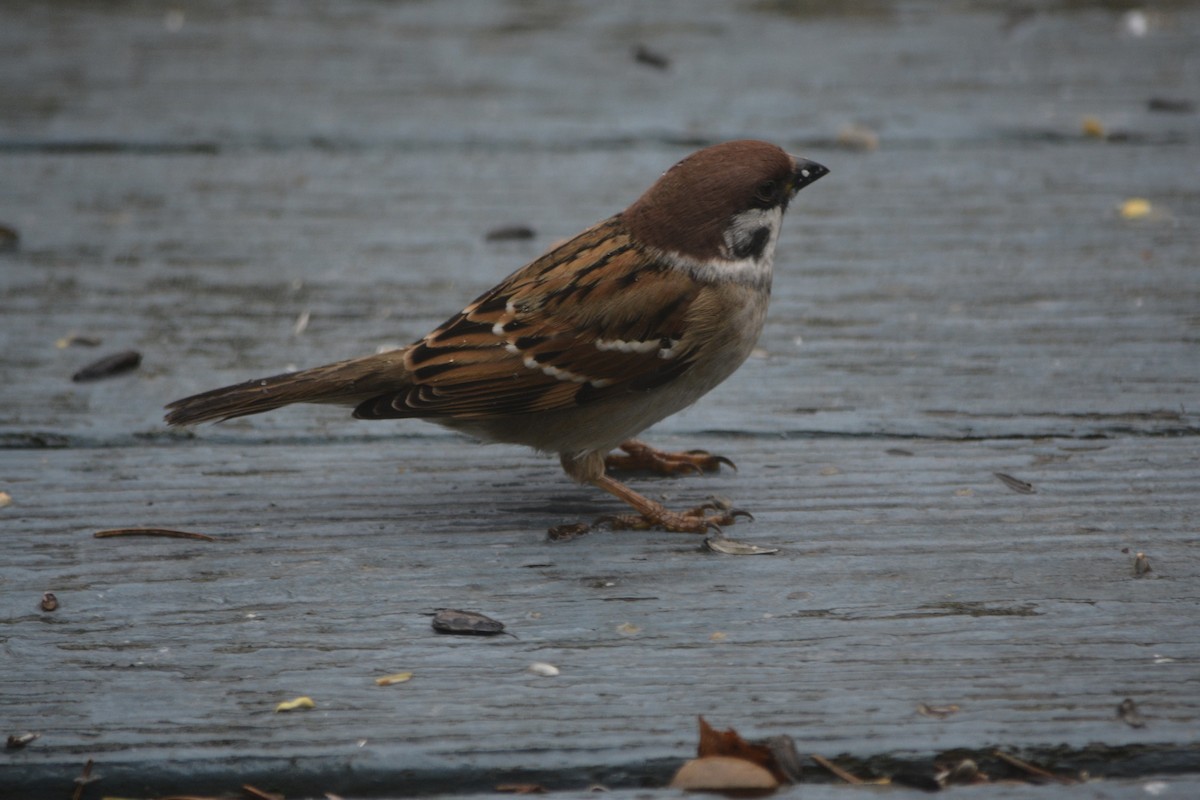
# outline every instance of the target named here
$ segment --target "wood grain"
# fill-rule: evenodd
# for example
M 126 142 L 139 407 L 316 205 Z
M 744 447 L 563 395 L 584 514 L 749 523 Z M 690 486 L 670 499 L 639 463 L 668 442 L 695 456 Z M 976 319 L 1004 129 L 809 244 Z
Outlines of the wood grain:
M 1200 8 L 1185 1 L 1148 13 L 1146 35 L 1103 4 L 1065 4 L 1022 14 L 906 1 L 821 12 L 809 4 L 476 4 L 454 2 L 275 8 L 227 1 L 173 11 L 154 3 L 14 5 L 0 31 L 0 220 L 21 238 L 0 256 L 0 488 L 12 501 L 0 510 L 0 734 L 42 733 L 26 748 L 0 753 L 0 788 L 23 797 L 65 792 L 90 757 L 105 796 L 234 791 L 242 783 L 295 795 L 483 792 L 500 783 L 541 782 L 556 788 L 661 786 L 696 746 L 695 715 L 753 738 L 781 734 L 861 775 L 915 767 L 952 748 L 1010 752 L 1046 769 L 1109 775 L 1108 797 L 1143 797 L 1147 775 L 1195 789 L 1200 705 L 1198 601 L 1200 136 L 1196 114 L 1150 111 L 1152 97 L 1197 100 Z M 296 409 L 179 434 L 161 425 L 163 403 L 214 386 L 408 343 L 547 246 L 624 206 L 660 171 L 700 144 L 750 134 L 829 164 L 833 174 L 800 197 L 784 226 L 771 315 L 759 351 L 731 382 L 647 435 L 656 445 L 706 448 L 735 460 L 739 472 L 633 484 L 682 508 L 717 493 L 756 514 L 730 534 L 781 553 L 750 558 L 706 554 L 689 535 L 605 532 L 551 544 L 546 528 L 619 510 L 609 499 L 565 480 L 552 460 L 506 446 L 482 448 L 425 424 L 357 424 L 335 409 Z M 503 622 L 511 636 L 458 638 L 433 633 L 429 615 L 440 606 L 478 611 Z M 143 353 L 138 371 L 85 385 L 69 380 L 81 366 L 123 349 Z M 92 536 L 98 530 L 141 527 L 196 531 L 217 541 Z M 878 133 L 877 151 L 840 148 L 837 134 L 852 123 Z M 1150 217 L 1126 221 L 1116 209 L 1131 196 L 1150 200 Z M 488 242 L 490 229 L 527 224 L 533 239 Z M 1134 698 L 1146 727 L 1125 725 L 1116 707 Z M 652 70 L 632 55 L 639 43 L 670 59 Z M 304 694 L 317 708 L 276 715 L 276 704 Z M 101 340 L 97 347 L 55 345 L 72 333 Z M 374 679 L 404 670 L 412 680 L 383 688 Z M 1086 116 L 1101 122 L 1104 140 L 1083 134 Z M 527 671 L 533 661 L 557 666 L 554 678 Z M 920 714 L 921 705 L 960 708 L 942 717 Z M 1025 796 L 1019 788 L 994 786 L 988 797 Z M 1031 485 L 1016 492 L 996 472 Z M 48 590 L 60 608 L 38 610 Z M 1139 551 L 1152 569 L 1134 576 Z

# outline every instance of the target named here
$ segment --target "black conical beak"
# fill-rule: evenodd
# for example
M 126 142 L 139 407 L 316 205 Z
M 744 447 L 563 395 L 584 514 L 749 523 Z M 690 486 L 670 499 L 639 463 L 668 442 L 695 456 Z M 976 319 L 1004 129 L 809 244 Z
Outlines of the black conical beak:
M 829 173 L 828 168 L 814 161 L 802 158 L 794 157 L 795 165 L 792 189 L 793 194 Z

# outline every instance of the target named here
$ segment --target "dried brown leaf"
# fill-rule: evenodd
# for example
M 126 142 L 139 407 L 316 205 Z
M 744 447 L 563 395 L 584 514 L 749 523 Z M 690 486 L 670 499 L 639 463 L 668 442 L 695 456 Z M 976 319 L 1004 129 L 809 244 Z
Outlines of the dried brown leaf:
M 695 791 L 768 791 L 778 787 L 779 782 L 771 772 L 758 764 L 739 758 L 727 756 L 713 755 L 688 761 L 677 771 L 670 784 L 671 788 Z
M 717 731 L 700 715 L 699 720 L 700 735 L 697 754 L 700 759 L 713 756 L 725 756 L 748 761 L 769 771 L 778 783 L 789 780 L 786 772 L 777 763 L 769 745 L 747 742 L 732 728 L 722 731 Z

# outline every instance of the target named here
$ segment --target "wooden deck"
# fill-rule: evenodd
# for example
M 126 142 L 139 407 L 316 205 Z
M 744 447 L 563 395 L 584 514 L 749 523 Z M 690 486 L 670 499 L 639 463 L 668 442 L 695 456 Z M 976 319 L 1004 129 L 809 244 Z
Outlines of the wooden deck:
M 968 752 L 995 778 L 1023 777 L 991 755 L 997 749 L 1093 782 L 1050 789 L 998 781 L 972 797 L 1187 797 L 1200 792 L 1200 119 L 1200 4 L 1176 1 L 1131 17 L 1100 3 L 1046 4 L 1033 12 L 921 2 L 791 3 L 482 3 L 248 4 L 7 4 L 0 39 L 0 222 L 20 236 L 0 246 L 0 736 L 41 733 L 24 748 L 0 752 L 0 797 L 66 797 L 89 758 L 95 765 L 83 798 L 235 793 L 244 782 L 293 797 L 473 796 L 516 781 L 575 791 L 600 783 L 625 800 L 655 795 L 696 745 L 696 715 L 754 738 L 781 734 L 867 778 L 928 772 L 939 753 Z M 801 195 L 784 225 L 772 311 L 759 353 L 727 384 L 647 435 L 656 445 L 705 448 L 733 458 L 739 471 L 678 480 L 634 478 L 637 487 L 681 507 L 720 494 L 756 516 L 728 533 L 780 553 L 746 558 L 706 553 L 686 534 L 604 532 L 552 544 L 547 528 L 619 510 L 610 498 L 567 482 L 554 461 L 513 447 L 480 447 L 427 424 L 358 424 L 336 409 L 300 408 L 183 433 L 164 429 L 161 405 L 193 391 L 407 343 L 547 246 L 624 206 L 673 161 L 703 144 L 743 136 L 763 137 L 829 165 L 833 174 Z M 510 637 L 437 635 L 429 616 L 439 607 L 473 609 L 505 622 Z M 848 789 L 814 766 L 792 797 L 904 796 L 916 789 Z M 96 358 L 130 348 L 143 354 L 136 372 L 77 384 L 70 376 Z M 210 533 L 216 541 L 93 537 L 96 531 L 136 526 Z M 528 241 L 487 241 L 487 231 L 519 223 L 536 231 Z M 315 709 L 277 714 L 276 704 L 304 694 Z M 633 58 L 639 44 L 669 60 L 665 70 Z M 1123 699 L 1134 699 L 1144 726 L 1117 717 Z M 379 688 L 374 679 L 404 670 L 411 681 Z M 529 672 L 532 661 L 556 665 L 555 678 Z

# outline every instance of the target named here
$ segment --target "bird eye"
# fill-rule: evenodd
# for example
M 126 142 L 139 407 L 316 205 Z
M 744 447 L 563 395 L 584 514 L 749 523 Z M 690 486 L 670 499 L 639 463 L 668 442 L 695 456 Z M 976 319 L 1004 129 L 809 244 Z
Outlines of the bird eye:
M 775 180 L 767 180 L 759 185 L 755 191 L 755 198 L 765 203 L 771 203 L 777 199 L 777 184 Z

